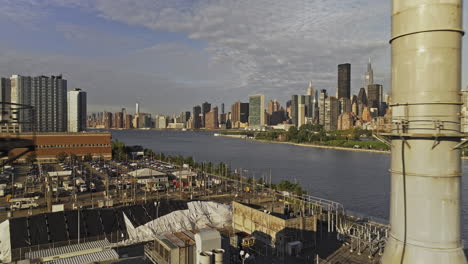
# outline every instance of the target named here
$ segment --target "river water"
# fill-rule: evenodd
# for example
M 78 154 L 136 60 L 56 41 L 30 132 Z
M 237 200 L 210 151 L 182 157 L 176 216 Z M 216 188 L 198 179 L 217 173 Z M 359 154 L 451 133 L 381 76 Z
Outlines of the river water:
M 187 156 L 191 156 L 197 161 L 225 162 L 233 168 L 239 168 L 246 169 L 251 177 L 269 177 L 271 171 L 271 177 L 274 184 L 283 179 L 299 183 L 311 195 L 339 202 L 348 210 L 383 219 L 388 219 L 389 211 L 390 176 L 388 171 L 390 166 L 390 155 L 386 154 L 349 151 L 304 147 L 284 144 L 264 143 L 255 141 L 213 136 L 213 132 L 173 131 L 139 130 L 112 130 L 112 137 L 130 145 L 140 145 L 146 148 L 150 148 L 157 152 Z M 463 161 L 464 177 L 462 184 L 463 191 L 462 202 L 462 237 L 468 244 L 468 182 L 466 178 L 468 171 L 468 161 Z

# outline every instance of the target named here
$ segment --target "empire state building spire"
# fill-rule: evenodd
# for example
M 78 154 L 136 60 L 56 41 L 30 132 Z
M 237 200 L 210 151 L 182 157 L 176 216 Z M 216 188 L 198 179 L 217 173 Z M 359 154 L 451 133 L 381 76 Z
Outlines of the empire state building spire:
M 371 60 L 369 57 L 369 61 L 367 67 L 367 72 L 365 74 L 365 86 L 366 88 L 370 85 L 374 84 L 373 73 L 371 62 Z

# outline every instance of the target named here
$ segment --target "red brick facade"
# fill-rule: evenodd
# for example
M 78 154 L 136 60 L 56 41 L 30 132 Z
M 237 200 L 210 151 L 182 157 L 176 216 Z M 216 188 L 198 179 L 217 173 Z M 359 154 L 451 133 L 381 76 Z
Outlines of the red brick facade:
M 107 132 L 91 133 L 82 132 L 84 133 L 39 133 L 33 136 L 32 134 L 23 134 L 18 137 L 28 139 L 33 139 L 35 142 L 37 155 L 39 160 L 55 160 L 56 155 L 61 152 L 64 152 L 68 154 L 74 154 L 81 157 L 89 153 L 95 158 L 102 157 L 108 160 L 112 158 L 111 138 L 111 134 Z M 22 149 L 16 149 L 10 152 L 10 156 L 12 156 L 23 151 Z M 0 137 L 5 136 L 12 137 L 12 135 L 4 135 L 0 134 Z M 27 154 L 19 160 L 23 160 L 29 154 Z

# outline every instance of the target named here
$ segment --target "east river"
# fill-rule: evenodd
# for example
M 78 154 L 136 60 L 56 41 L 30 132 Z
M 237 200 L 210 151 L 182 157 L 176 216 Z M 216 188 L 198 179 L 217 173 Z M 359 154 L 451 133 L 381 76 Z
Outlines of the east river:
M 209 161 L 216 163 L 223 162 L 230 164 L 231 168 L 241 168 L 248 171 L 249 176 L 257 178 L 262 177 L 269 178 L 270 172 L 273 183 L 277 183 L 282 179 L 300 183 L 302 187 L 306 189 L 310 195 L 332 200 L 342 203 L 346 209 L 366 215 L 388 220 L 389 210 L 390 176 L 388 171 L 390 166 L 390 155 L 386 154 L 361 152 L 305 147 L 284 144 L 264 143 L 255 141 L 213 136 L 213 132 L 173 131 L 141 130 L 112 130 L 112 137 L 121 141 L 128 145 L 140 145 L 146 148 L 150 148 L 157 152 L 174 155 L 191 156 L 198 162 Z M 466 177 L 468 173 L 468 161 L 463 161 L 464 176 L 462 180 L 462 237 L 468 244 L 468 181 Z

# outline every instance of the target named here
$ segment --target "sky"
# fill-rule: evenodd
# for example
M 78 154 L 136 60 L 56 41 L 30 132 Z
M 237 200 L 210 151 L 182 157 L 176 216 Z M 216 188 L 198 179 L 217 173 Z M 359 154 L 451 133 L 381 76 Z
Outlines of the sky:
M 310 80 L 316 89 L 327 89 L 332 96 L 336 93 L 338 63 L 352 63 L 352 94 L 356 94 L 363 85 L 368 59 L 372 60 L 375 82 L 384 85 L 384 91 L 388 92 L 390 83 L 390 23 L 391 1 L 385 0 L 123 0 L 0 0 L 0 76 L 20 75 L 50 75 L 63 74 L 68 81 L 68 90 L 78 87 L 88 92 L 88 111 L 117 111 L 124 107 L 130 112 L 134 111 L 136 101 L 140 102 L 142 112 L 157 114 L 179 113 L 207 101 L 215 105 L 225 104 L 227 108 L 235 101 L 248 101 L 248 95 L 265 94 L 267 100 L 278 99 L 282 105 L 294 94 L 305 94 Z M 467 74 L 463 74 L 463 86 L 467 85 Z M 464 51 L 463 62 L 467 63 L 468 55 Z

